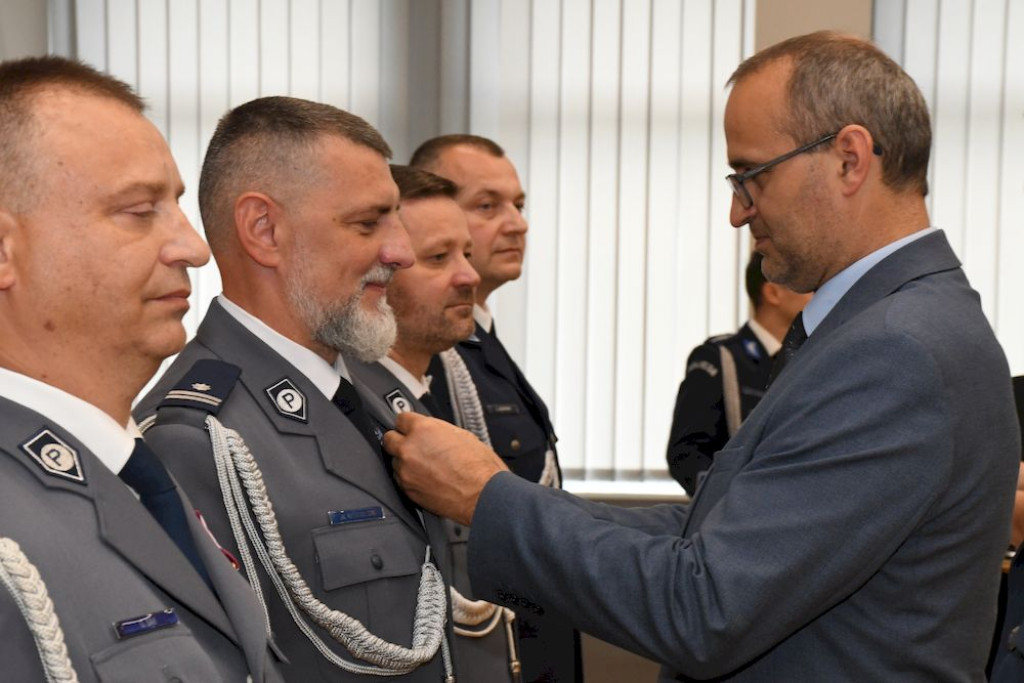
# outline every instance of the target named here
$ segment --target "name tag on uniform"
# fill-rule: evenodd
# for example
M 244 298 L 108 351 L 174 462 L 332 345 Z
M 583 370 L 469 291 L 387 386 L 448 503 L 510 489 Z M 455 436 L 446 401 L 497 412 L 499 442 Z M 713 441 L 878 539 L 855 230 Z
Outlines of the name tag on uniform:
M 516 404 L 488 404 L 484 407 L 487 413 L 497 415 L 514 415 L 520 413 L 520 407 Z
M 327 511 L 328 519 L 330 525 L 338 525 L 383 519 L 384 515 L 382 508 L 378 506 L 369 507 L 350 510 Z
M 178 624 L 179 620 L 173 608 L 169 608 L 162 611 L 147 614 L 116 622 L 114 626 L 116 634 L 119 640 L 140 635 L 154 631 L 172 627 Z

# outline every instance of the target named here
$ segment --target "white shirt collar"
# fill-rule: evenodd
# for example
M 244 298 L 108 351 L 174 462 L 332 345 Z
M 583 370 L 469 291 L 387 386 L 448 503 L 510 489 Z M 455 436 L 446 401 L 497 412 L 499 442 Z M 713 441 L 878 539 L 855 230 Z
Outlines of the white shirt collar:
M 386 356 L 377 361 L 384 367 L 392 373 L 413 395 L 416 399 L 420 399 L 424 394 L 428 393 L 431 379 L 430 376 L 425 376 L 421 379 L 417 379 L 403 366 L 389 356 Z
M 777 339 L 766 329 L 754 319 L 750 318 L 747 323 L 767 353 L 769 357 L 774 356 L 781 348 L 781 341 Z
M 282 335 L 248 312 L 229 300 L 223 293 L 216 298 L 226 312 L 284 359 L 295 367 L 329 399 L 333 397 L 340 383 L 339 375 L 351 382 L 351 377 L 340 353 L 333 365 L 329 364 L 318 354 Z
M 806 333 L 809 337 L 845 294 L 872 268 L 889 255 L 906 245 L 938 230 L 935 226 L 918 231 L 882 247 L 852 264 L 822 285 L 803 309 L 803 322 Z
M 493 316 L 489 310 L 478 304 L 474 304 L 473 315 L 475 321 L 484 331 L 489 333 L 492 331 L 493 323 Z
M 130 418 L 127 426 L 120 425 L 106 413 L 97 407 L 60 389 L 4 368 L 0 368 L 0 395 L 33 411 L 70 433 L 90 451 L 115 475 L 120 472 L 133 451 L 135 438 L 141 438 L 141 434 L 134 420 Z

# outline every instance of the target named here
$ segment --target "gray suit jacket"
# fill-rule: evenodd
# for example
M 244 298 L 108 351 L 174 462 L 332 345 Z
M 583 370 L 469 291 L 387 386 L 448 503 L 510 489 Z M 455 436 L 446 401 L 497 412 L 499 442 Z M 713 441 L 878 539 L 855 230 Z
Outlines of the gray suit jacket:
M 147 441 L 191 495 L 218 541 L 237 556 L 237 549 L 224 508 L 205 423 L 206 413 L 196 409 L 157 405 L 197 360 L 213 358 L 238 366 L 243 371 L 218 413 L 220 422 L 241 434 L 261 469 L 287 551 L 316 597 L 327 605 L 357 618 L 378 637 L 410 647 L 421 567 L 429 540 L 416 512 L 405 506 L 381 460 L 357 428 L 300 372 L 231 317 L 215 300 L 194 338 L 135 411 L 140 417 L 157 412 L 157 423 L 146 433 Z M 350 674 L 328 663 L 299 630 L 261 567 L 261 582 L 276 640 L 290 663 L 281 666 L 288 681 L 354 681 L 376 678 Z M 290 415 L 279 409 L 272 390 L 284 380 L 302 396 L 302 410 Z M 382 519 L 331 526 L 327 513 L 381 507 Z M 391 680 L 435 683 L 443 678 L 440 654 L 414 672 Z M 364 393 L 367 410 L 382 422 L 389 419 L 381 402 Z M 353 658 L 320 627 L 312 627 L 341 657 Z M 444 538 L 435 538 L 439 548 Z
M 488 482 L 476 510 L 469 552 L 472 585 L 492 599 L 524 603 L 551 603 L 595 635 L 665 663 L 664 680 L 715 679 L 741 681 L 981 681 L 994 622 L 1000 562 L 1007 542 L 1020 445 L 1008 369 L 1002 352 L 943 234 L 936 232 L 907 245 L 877 264 L 844 296 L 793 359 L 713 464 L 690 506 L 627 510 L 587 503 L 562 492 L 542 489 L 503 472 Z
M 502 624 L 485 636 L 475 637 L 457 635 L 452 643 L 456 664 L 456 681 L 496 683 L 513 680 L 509 668 L 509 657 L 506 627 Z M 379 363 L 365 363 L 352 359 L 346 359 L 346 363 L 353 376 L 379 398 L 383 400 L 397 413 L 409 410 L 426 415 L 432 414 L 388 369 Z M 469 581 L 466 550 L 470 534 L 470 528 L 444 518 L 443 528 L 448 540 L 445 562 L 453 585 L 466 599 L 475 599 Z
M 242 580 L 209 538 L 194 515 L 187 515 L 195 543 L 217 592 L 215 596 L 155 520 L 136 499 L 128 488 L 71 434 L 34 412 L 0 397 L 0 536 L 13 538 L 37 569 L 46 585 L 62 627 L 73 666 L 81 681 L 162 681 L 177 678 L 184 681 L 244 681 L 250 671 L 255 681 L 282 681 L 271 659 L 260 611 L 248 584 Z M 23 682 L 44 680 L 35 644 L 9 594 L 0 588 L 0 660 L 3 680 Z M 21 446 L 45 428 L 78 454 L 82 482 L 46 472 Z M 169 608 L 173 609 L 180 620 L 177 625 L 119 640 L 114 624 Z M 192 503 L 183 496 L 186 511 Z

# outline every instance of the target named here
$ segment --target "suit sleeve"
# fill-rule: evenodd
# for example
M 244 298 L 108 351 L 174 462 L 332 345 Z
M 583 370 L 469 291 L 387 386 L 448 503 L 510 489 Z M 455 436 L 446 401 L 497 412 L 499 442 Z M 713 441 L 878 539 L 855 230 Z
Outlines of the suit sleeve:
M 903 334 L 876 335 L 847 342 L 843 348 L 817 356 L 813 375 L 829 380 L 779 385 L 771 415 L 749 461 L 719 453 L 706 486 L 720 475 L 729 483 L 690 537 L 620 525 L 556 494 L 506 475 L 494 476 L 481 495 L 473 521 L 474 534 L 470 542 L 470 569 L 474 587 L 487 600 L 521 598 L 558 609 L 582 630 L 696 678 L 719 677 L 743 666 L 858 590 L 899 547 L 918 524 L 951 475 L 953 439 L 940 370 L 923 347 Z
M 705 343 L 695 349 L 688 358 L 685 376 L 679 388 L 675 406 L 666 457 L 670 473 L 691 496 L 695 493 L 698 473 L 708 470 L 714 455 L 728 440 L 728 430 L 724 413 L 720 353 L 717 345 Z

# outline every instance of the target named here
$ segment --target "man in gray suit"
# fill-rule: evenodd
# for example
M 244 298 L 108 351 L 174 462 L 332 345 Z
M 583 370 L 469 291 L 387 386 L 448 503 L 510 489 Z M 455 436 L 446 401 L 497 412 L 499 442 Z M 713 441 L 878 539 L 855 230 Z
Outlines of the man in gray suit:
M 210 143 L 201 174 L 199 199 L 205 230 L 221 274 L 224 293 L 213 302 L 196 335 L 136 412 L 157 417 L 146 438 L 195 498 L 214 536 L 236 557 L 263 602 L 279 644 L 288 660 L 284 675 L 294 681 L 365 681 L 388 675 L 396 680 L 436 683 L 452 668 L 447 649 L 447 587 L 434 564 L 445 554 L 441 522 L 429 514 L 430 539 L 419 512 L 398 491 L 383 459 L 378 440 L 391 415 L 382 401 L 353 387 L 341 352 L 366 360 L 382 357 L 394 340 L 395 323 L 385 295 L 393 272 L 414 262 L 407 236 L 397 216 L 399 195 L 386 163 L 391 151 L 376 130 L 362 119 L 331 106 L 293 98 L 268 96 L 239 106 L 222 117 Z
M 186 268 L 204 265 L 210 253 L 177 205 L 184 188 L 166 142 L 142 113 L 145 105 L 127 85 L 81 64 L 54 56 L 0 63 L 0 335 L 0 535 L 18 544 L 3 543 L 3 586 L 0 590 L 0 678 L 11 681 L 69 680 L 74 671 L 79 681 L 120 680 L 279 681 L 254 594 L 208 537 L 185 497 L 147 450 L 130 415 L 131 402 L 167 356 L 180 350 L 186 338 L 182 322 L 191 289 Z M 145 476 L 159 480 L 159 491 L 148 485 Z M 53 605 L 40 598 L 47 590 Z
M 397 414 L 410 411 L 451 420 L 440 407 L 449 400 L 433 389 L 441 378 L 426 375 L 433 356 L 447 351 L 448 363 L 461 361 L 451 347 L 473 333 L 474 288 L 481 280 L 468 259 L 472 246 L 466 217 L 454 199 L 457 189 L 451 181 L 408 166 L 391 166 L 401 197 L 400 217 L 409 235 L 416 261 L 412 267 L 396 273 L 389 289 L 388 300 L 394 311 L 399 335 L 388 354 L 373 364 L 350 360 L 350 371 Z M 517 681 L 520 665 L 516 649 L 514 613 L 507 608 L 476 600 L 469 582 L 465 551 L 470 532 L 466 526 L 445 520 L 447 535 L 455 632 L 454 649 L 457 680 L 495 683 Z
M 384 445 L 397 455 L 395 472 L 412 497 L 446 517 L 474 523 L 469 552 L 472 586 L 486 598 L 511 603 L 549 603 L 570 615 L 581 629 L 664 663 L 663 680 L 806 681 L 981 681 L 994 622 L 1000 560 L 1007 543 L 1020 440 L 1005 358 L 943 233 L 930 225 L 924 202 L 931 135 L 926 105 L 914 82 L 884 53 L 860 39 L 825 32 L 787 40 L 748 59 L 735 71 L 725 116 L 734 226 L 749 226 L 768 279 L 815 295 L 786 338 L 782 352 L 788 360 L 737 434 L 717 456 L 690 506 L 626 510 L 594 504 L 530 484 L 504 470 L 501 460 L 450 425 L 403 414 Z

